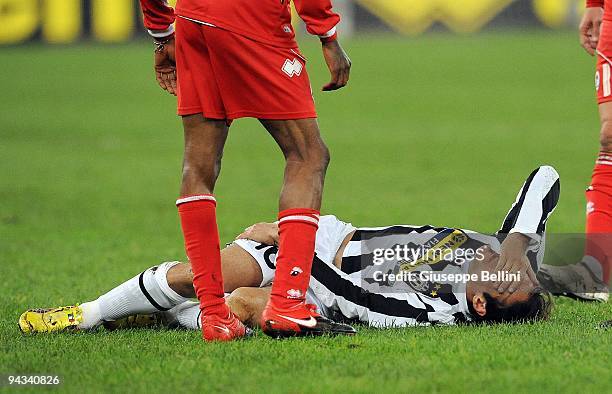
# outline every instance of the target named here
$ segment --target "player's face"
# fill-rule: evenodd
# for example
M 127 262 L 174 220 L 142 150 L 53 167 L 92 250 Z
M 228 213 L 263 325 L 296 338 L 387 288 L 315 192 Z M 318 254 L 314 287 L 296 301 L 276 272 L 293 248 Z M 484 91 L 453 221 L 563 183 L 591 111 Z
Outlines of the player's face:
M 481 280 L 470 283 L 475 293 L 486 293 L 497 300 L 503 305 L 509 306 L 515 303 L 527 301 L 534 286 L 527 276 L 527 272 L 523 271 L 520 274 L 520 280 L 516 289 L 513 293 L 508 292 L 500 293 L 498 290 L 498 285 L 495 280 L 491 279 L 487 280 Z M 477 273 L 481 279 L 485 277 L 491 278 L 495 275 L 500 275 L 495 269 L 498 263 L 499 255 L 488 248 L 480 248 L 482 259 L 475 259 L 470 270 L 471 273 Z M 487 275 L 482 275 L 486 271 Z

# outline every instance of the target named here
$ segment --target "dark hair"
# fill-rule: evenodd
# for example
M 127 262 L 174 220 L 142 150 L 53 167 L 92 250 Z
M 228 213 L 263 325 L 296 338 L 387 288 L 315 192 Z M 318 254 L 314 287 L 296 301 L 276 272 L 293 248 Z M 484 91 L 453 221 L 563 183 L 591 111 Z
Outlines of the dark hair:
M 541 287 L 537 287 L 530 292 L 527 300 L 523 302 L 517 302 L 507 306 L 502 304 L 488 293 L 484 293 L 486 304 L 486 312 L 484 316 L 480 316 L 473 310 L 473 306 L 469 303 L 469 308 L 473 316 L 475 323 L 508 323 L 547 320 L 549 317 L 553 307 L 553 303 L 551 295 Z

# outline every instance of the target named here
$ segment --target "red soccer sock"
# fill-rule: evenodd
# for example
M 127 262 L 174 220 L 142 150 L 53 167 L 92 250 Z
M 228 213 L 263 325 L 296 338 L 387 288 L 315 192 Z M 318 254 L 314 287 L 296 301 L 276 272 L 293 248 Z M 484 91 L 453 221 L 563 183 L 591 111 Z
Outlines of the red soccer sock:
M 211 195 L 196 195 L 198 196 L 183 197 L 177 200 L 178 209 L 184 236 L 186 253 L 190 261 L 194 277 L 193 282 L 196 294 L 200 302 L 200 307 L 204 315 L 217 315 L 224 318 L 228 316 L 229 310 L 225 303 L 218 230 L 216 220 L 216 199 Z
M 587 211 L 586 236 L 587 238 L 585 254 L 593 257 L 601 264 L 603 273 L 603 279 L 608 284 L 610 280 L 610 273 L 612 260 L 612 153 L 600 152 L 593 174 L 591 185 L 586 192 L 587 200 Z
M 272 288 L 270 302 L 279 309 L 288 309 L 304 301 L 309 284 L 313 258 L 314 254 L 316 233 L 318 228 L 319 211 L 311 209 L 300 208 L 285 210 L 279 213 L 279 249 L 277 260 L 275 277 Z

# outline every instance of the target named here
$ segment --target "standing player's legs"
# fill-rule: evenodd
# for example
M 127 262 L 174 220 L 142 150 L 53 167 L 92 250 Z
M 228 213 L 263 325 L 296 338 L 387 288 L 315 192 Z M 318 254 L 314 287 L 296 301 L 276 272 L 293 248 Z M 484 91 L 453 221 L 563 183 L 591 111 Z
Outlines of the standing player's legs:
M 271 299 L 263 315 L 263 329 L 268 334 L 276 336 L 315 335 L 334 331 L 334 326 L 330 321 L 312 311 L 305 302 L 314 252 L 324 178 L 330 155 L 321 138 L 310 83 L 306 69 L 306 59 L 297 48 L 287 48 L 270 46 L 224 30 L 208 26 L 203 26 L 211 56 L 211 64 L 221 93 L 222 101 L 228 119 L 251 117 L 259 119 L 279 145 L 286 159 L 285 178 L 280 202 L 279 223 L 279 249 L 276 278 L 273 286 Z
M 228 133 L 227 116 L 212 64 L 207 40 L 201 25 L 179 18 L 176 23 L 176 46 L 178 89 L 178 112 L 183 118 L 185 145 L 182 182 L 180 196 L 177 202 L 185 243 L 185 247 L 194 275 L 193 282 L 202 312 L 202 328 L 204 340 L 229 340 L 245 335 L 245 328 L 226 306 L 224 298 L 219 239 L 216 217 L 216 200 L 212 194 L 219 174 L 223 149 Z

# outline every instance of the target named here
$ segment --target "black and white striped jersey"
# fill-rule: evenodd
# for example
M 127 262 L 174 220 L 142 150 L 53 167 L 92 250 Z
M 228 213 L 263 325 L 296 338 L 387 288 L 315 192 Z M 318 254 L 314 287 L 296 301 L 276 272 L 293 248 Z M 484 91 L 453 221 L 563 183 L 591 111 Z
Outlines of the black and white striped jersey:
M 540 265 L 544 251 L 544 235 L 546 222 L 555 208 L 559 198 L 559 176 L 552 167 L 540 167 L 532 173 L 524 184 L 498 233 L 490 235 L 462 229 L 442 227 L 402 225 L 382 227 L 357 228 L 330 215 L 320 217 L 308 297 L 309 302 L 315 303 L 322 314 L 328 317 L 355 320 L 377 327 L 397 327 L 438 324 L 453 324 L 471 320 L 464 281 L 450 280 L 468 272 L 473 256 L 463 253 L 477 251 L 483 244 L 498 252 L 505 235 L 517 231 L 533 237 L 528 256 L 535 270 Z M 272 284 L 275 271 L 277 247 L 239 239 L 236 243 L 253 256 L 261 268 L 263 276 L 261 287 Z M 398 247 L 415 252 L 379 262 L 377 249 L 394 250 Z M 335 267 L 334 258 L 346 236 L 355 231 L 343 252 L 341 268 Z M 397 274 L 413 272 L 413 276 L 397 278 Z M 428 278 L 419 277 L 418 272 L 430 273 Z M 436 251 L 455 251 L 451 256 Z
M 485 244 L 500 246 L 497 237 L 459 229 L 403 225 L 372 228 L 358 228 L 344 250 L 341 269 L 320 259 L 315 259 L 312 272 L 311 289 L 325 307 L 347 318 L 361 321 L 377 327 L 397 327 L 436 324 L 452 324 L 471 320 L 466 298 L 466 281 L 462 279 L 468 273 L 469 265 L 474 256 L 465 257 L 464 251 L 471 250 L 476 251 Z M 379 261 L 377 250 L 396 250 L 405 251 L 383 262 Z M 443 249 L 447 251 L 446 256 L 442 254 Z M 453 250 L 453 257 L 447 254 Z

